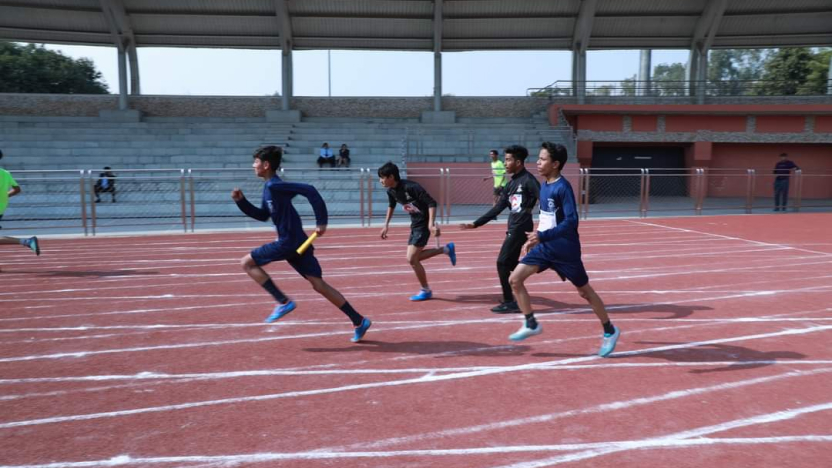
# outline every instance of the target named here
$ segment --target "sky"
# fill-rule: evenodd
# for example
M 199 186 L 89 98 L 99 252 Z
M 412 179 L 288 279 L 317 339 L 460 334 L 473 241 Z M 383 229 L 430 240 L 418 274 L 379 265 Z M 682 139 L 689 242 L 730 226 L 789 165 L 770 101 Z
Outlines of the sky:
M 142 95 L 235 95 L 254 96 L 273 95 L 282 91 L 280 51 L 230 49 L 139 48 L 138 53 Z M 433 53 L 373 51 L 293 51 L 294 96 L 433 96 Z M 570 81 L 571 53 L 567 51 L 477 51 L 473 52 L 443 52 L 443 93 L 458 96 L 524 96 L 529 88 L 544 87 L 558 80 Z M 620 51 L 589 51 L 587 55 L 587 80 L 619 81 L 637 74 L 639 62 L 639 50 Z M 46 45 L 48 49 L 60 51 L 70 57 L 92 59 L 112 93 L 118 93 L 117 51 L 114 47 Z M 688 52 L 684 50 L 655 50 L 652 56 L 652 67 L 662 63 L 686 62 Z

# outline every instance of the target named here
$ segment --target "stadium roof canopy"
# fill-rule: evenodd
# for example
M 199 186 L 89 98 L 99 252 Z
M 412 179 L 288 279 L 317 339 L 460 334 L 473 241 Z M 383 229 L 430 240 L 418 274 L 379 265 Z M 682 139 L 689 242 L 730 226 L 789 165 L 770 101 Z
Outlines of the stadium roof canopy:
M 13 41 L 97 45 L 131 42 L 132 47 L 194 47 L 280 49 L 352 49 L 441 51 L 513 49 L 520 50 L 629 49 L 688 49 L 707 39 L 711 48 L 757 48 L 795 46 L 832 46 L 832 0 L 430 0 L 0 0 L 0 38 Z

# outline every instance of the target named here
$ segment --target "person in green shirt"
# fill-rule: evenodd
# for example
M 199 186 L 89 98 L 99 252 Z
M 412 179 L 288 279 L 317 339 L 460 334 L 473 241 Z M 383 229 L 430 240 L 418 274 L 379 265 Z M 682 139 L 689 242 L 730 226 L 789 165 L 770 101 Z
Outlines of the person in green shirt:
M 498 150 L 491 150 L 490 152 L 492 177 L 494 182 L 493 195 L 493 201 L 492 206 L 496 205 L 499 201 L 508 180 L 505 175 L 506 173 L 504 162 L 500 160 Z M 487 181 L 488 177 L 482 179 Z
M 20 193 L 21 189 L 10 173 L 4 169 L 0 168 L 0 221 L 8 205 L 9 198 Z M 24 239 L 20 239 L 12 237 L 0 236 L 0 244 L 18 244 L 23 245 L 31 249 L 36 255 L 40 255 L 40 251 L 37 237 L 32 237 Z M 0 150 L 0 160 L 4 155 Z

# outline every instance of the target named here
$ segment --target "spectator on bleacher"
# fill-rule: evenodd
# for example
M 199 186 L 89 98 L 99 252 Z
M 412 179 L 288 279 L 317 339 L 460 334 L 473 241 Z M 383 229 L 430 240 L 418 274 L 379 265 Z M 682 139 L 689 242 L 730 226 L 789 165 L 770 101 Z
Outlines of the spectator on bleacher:
M 492 206 L 496 205 L 499 201 L 508 181 L 507 177 L 505 176 L 506 170 L 504 163 L 499 158 L 499 154 L 497 150 L 492 149 L 489 154 L 491 159 L 491 170 L 494 183 L 493 194 L 493 202 Z M 490 177 L 486 177 L 482 180 L 486 180 Z
M 322 146 L 319 153 L 319 158 L 317 159 L 317 163 L 319 166 L 319 168 L 323 168 L 324 164 L 328 164 L 332 168 L 336 167 L 336 162 L 333 151 L 325 141 Z
M 115 176 L 111 171 L 111 167 L 105 166 L 103 172 L 99 174 L 99 178 L 94 185 L 95 201 L 96 203 L 100 202 L 100 193 L 104 192 L 111 193 L 112 203 L 116 203 Z
M 776 175 L 774 183 L 774 188 L 775 206 L 774 211 L 786 211 L 788 203 L 789 181 L 791 170 L 799 170 L 799 167 L 793 162 L 788 159 L 788 153 L 780 153 L 780 159 L 776 164 L 773 173 Z
M 8 204 L 9 198 L 19 194 L 21 190 L 18 184 L 9 172 L 4 169 L 0 168 L 0 219 L 1 221 Z M 23 238 L 0 236 L 0 244 L 18 244 L 27 247 L 33 251 L 36 255 L 40 255 L 40 251 L 37 237 Z M 0 160 L 4 155 L 0 150 Z
M 350 151 L 346 144 L 342 144 L 339 153 L 338 167 L 345 167 L 349 168 L 350 164 Z

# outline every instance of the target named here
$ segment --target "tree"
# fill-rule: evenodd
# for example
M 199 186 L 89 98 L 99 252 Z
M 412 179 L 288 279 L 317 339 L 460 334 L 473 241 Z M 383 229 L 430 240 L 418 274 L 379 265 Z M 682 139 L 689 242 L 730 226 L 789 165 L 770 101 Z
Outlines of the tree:
M 809 63 L 810 72 L 806 79 L 804 87 L 805 91 L 809 94 L 825 94 L 830 84 L 829 80 L 830 62 L 832 59 L 832 49 L 823 49 L 814 54 L 813 60 Z
M 764 66 L 767 56 L 766 51 L 757 49 L 718 49 L 710 51 L 707 78 L 711 93 L 717 95 L 732 95 L 755 94 L 754 90 L 758 84 L 754 81 L 761 80 L 764 70 Z
M 671 64 L 660 64 L 655 67 L 653 73 L 652 83 L 655 95 L 664 96 L 684 96 L 686 92 L 685 73 L 685 66 L 681 63 L 675 63 Z
M 764 81 L 759 89 L 758 94 L 763 95 L 781 95 L 811 94 L 810 86 L 807 86 L 807 79 L 812 71 L 811 63 L 815 60 L 814 54 L 807 48 L 782 48 L 771 54 L 764 64 Z
M 90 60 L 84 58 L 76 60 L 66 56 L 60 52 L 48 50 L 44 47 L 32 44 L 24 45 L 0 41 L 0 92 L 9 93 L 53 93 L 76 94 L 108 94 L 108 87 L 101 79 L 101 74 Z

